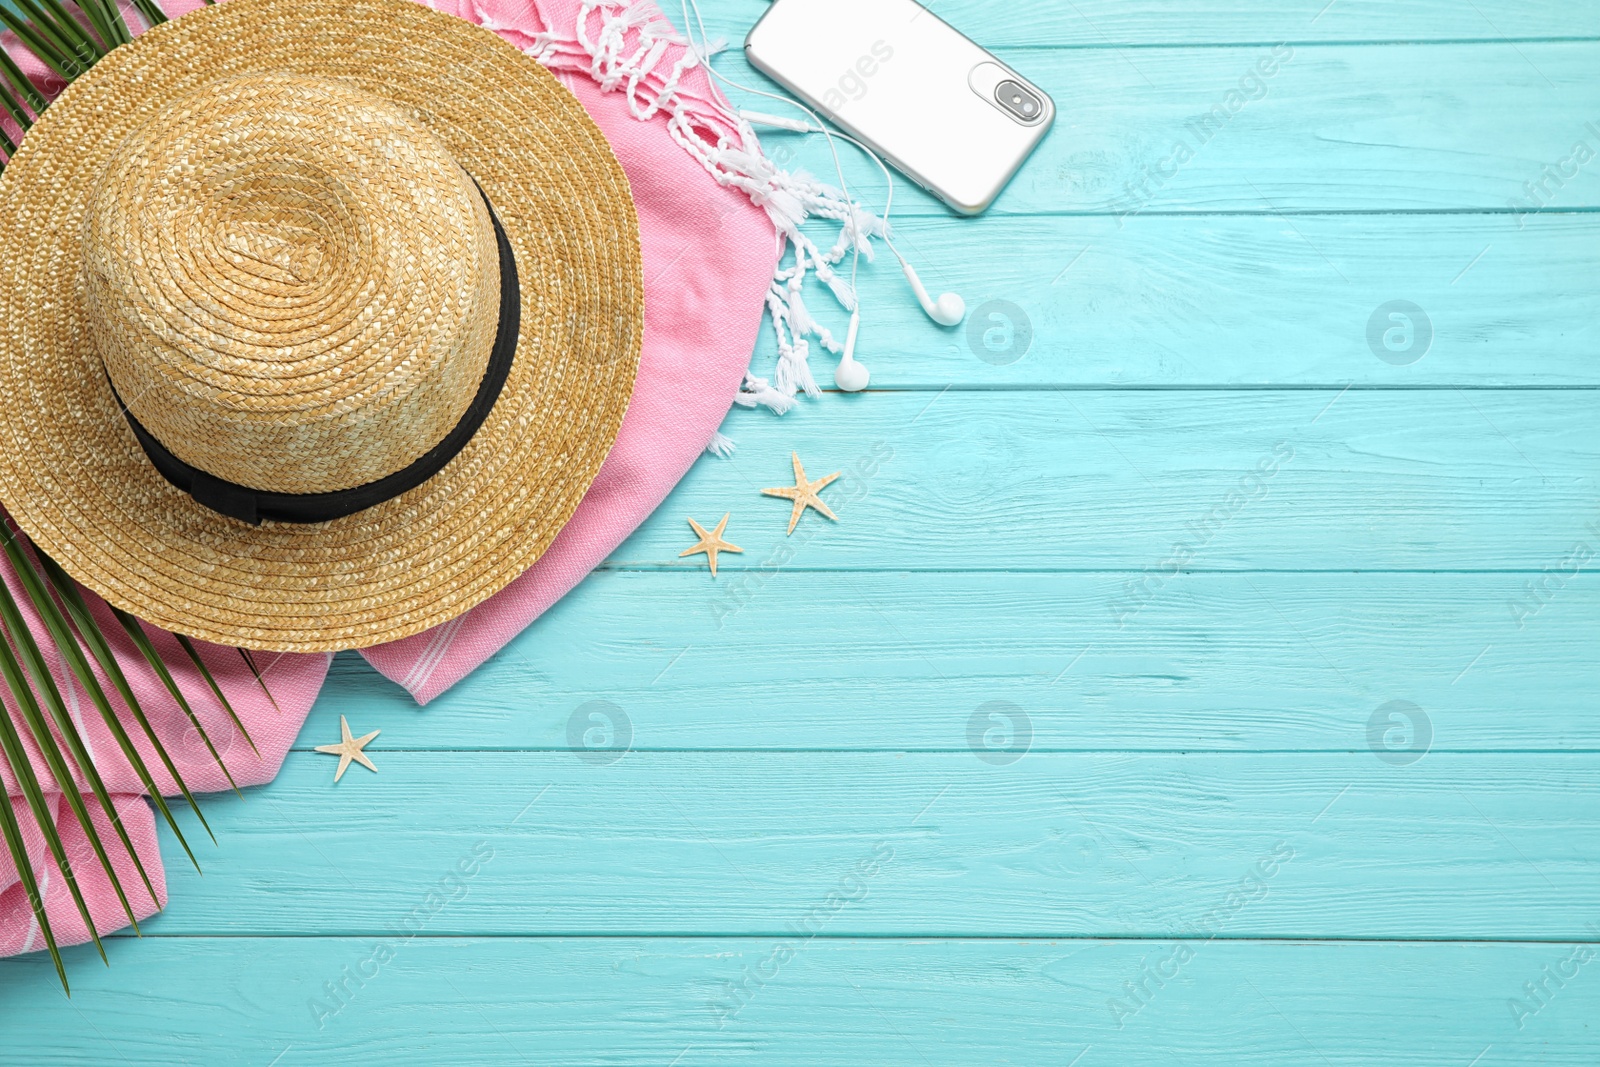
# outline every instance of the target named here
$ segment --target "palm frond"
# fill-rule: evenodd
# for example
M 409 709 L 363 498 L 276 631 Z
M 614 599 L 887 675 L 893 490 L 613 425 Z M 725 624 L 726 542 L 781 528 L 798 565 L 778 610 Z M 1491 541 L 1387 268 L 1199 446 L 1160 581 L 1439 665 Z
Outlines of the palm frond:
M 137 618 L 113 605 L 108 606 L 148 665 L 152 668 L 178 706 L 182 709 L 216 763 L 223 772 L 235 794 L 242 797 L 237 785 L 200 720 L 187 700 Z
M 104 20 L 104 9 L 94 0 L 83 0 L 78 5 L 93 32 L 94 42 L 102 54 L 121 42 L 109 25 Z M 48 9 L 52 16 L 58 18 L 63 16 L 71 21 L 77 22 L 65 9 L 59 0 L 36 0 Z
M 152 0 L 133 0 L 135 8 L 138 10 L 146 25 L 152 27 L 168 20 L 165 14 Z M 213 0 L 204 0 L 209 7 Z
M 31 693 L 13 693 L 52 774 L 102 866 L 133 928 L 138 932 L 136 918 L 102 840 L 94 833 L 90 813 L 77 786 L 73 767 L 86 780 L 94 796 L 130 855 L 136 855 L 122 822 L 55 683 L 54 678 L 8 586 L 0 582 L 0 626 L 10 644 L 5 653 L 23 666 L 27 680 L 33 684 Z M 55 743 L 42 709 L 46 709 L 67 749 L 65 754 Z M 147 875 L 144 880 L 153 901 L 157 898 Z
M 10 54 L 0 48 L 0 71 L 3 71 L 10 88 L 28 107 L 36 115 L 43 111 L 47 103 L 46 98 L 25 75 Z
M 31 865 L 27 860 L 27 852 L 20 825 L 16 819 L 8 796 L 0 804 L 0 831 L 5 838 L 9 853 L 15 861 L 19 876 L 34 915 L 40 917 L 40 928 L 64 989 L 70 998 L 70 988 L 59 950 L 48 922 L 42 918 L 45 914 L 43 900 Z M 12 747 L 8 737 L 15 734 L 7 717 L 7 722 L 0 726 L 0 752 L 4 752 L 8 762 L 12 759 Z
M 52 559 L 39 552 L 40 566 L 56 595 L 65 606 L 79 637 L 125 703 L 180 792 L 215 845 L 216 839 L 198 802 L 191 793 L 178 769 L 156 735 L 145 713 L 77 586 Z M 153 800 L 198 872 L 199 864 L 158 789 L 150 782 L 144 782 Z M 116 729 L 122 728 L 118 719 Z
M 59 788 L 64 802 L 89 843 L 135 932 L 140 932 L 136 915 L 77 783 L 82 781 L 110 824 L 153 902 L 158 896 L 61 693 L 40 646 L 9 586 L 0 580 L 0 672 L 22 725 L 0 712 L 0 756 L 13 775 L 102 960 L 107 957 L 61 838 L 49 797 L 30 763 L 22 726 Z M 81 591 L 51 558 L 27 551 L 18 534 L 2 531 L 0 546 L 55 650 L 94 705 L 125 758 L 198 870 L 198 862 L 162 795 L 162 789 L 124 727 L 101 680 L 102 675 L 121 698 L 160 761 L 214 842 L 214 835 L 176 765 L 151 724 Z M 65 991 L 70 988 L 21 830 L 8 799 L 0 805 L 0 828 Z M 236 783 L 196 713 L 139 621 L 120 609 L 110 608 L 134 645 L 188 719 L 237 793 Z M 190 639 L 179 637 L 180 643 L 246 740 L 250 736 Z M 266 684 L 246 654 L 258 684 Z
M 149 794 L 159 797 L 160 791 L 142 758 L 132 743 L 89 665 L 88 661 L 73 632 L 71 623 L 51 596 L 43 579 L 29 564 L 28 556 L 15 538 L 5 538 L 5 552 L 37 612 L 47 628 L 55 647 L 99 711 L 110 732 Z M 121 822 L 109 808 L 109 801 L 102 800 L 124 846 L 131 857 L 153 903 L 159 901 L 148 875 Z M 98 781 L 90 761 L 90 774 Z M 57 695 L 52 706 L 60 703 Z M 55 689 L 51 678 L 50 689 Z
M 78 60 L 86 69 L 105 54 L 106 50 L 62 5 L 59 0 L 12 0 L 33 22 L 35 26 L 61 48 L 65 54 Z
M 42 36 L 40 30 L 27 20 L 13 13 L 5 5 L 0 5 L 0 23 L 17 35 L 22 44 L 34 55 L 57 74 L 70 82 L 81 72 L 79 64 L 71 59 L 53 43 Z
M 95 26 L 98 34 L 110 49 L 132 40 L 132 35 L 125 21 L 120 15 L 116 4 L 110 0 L 80 0 L 79 5 Z
M 0 25 L 14 33 L 22 45 L 58 76 L 70 82 L 114 48 L 132 40 L 133 34 L 120 7 L 111 0 L 79 0 L 70 6 L 66 0 L 12 0 L 0 4 Z M 23 120 L 13 106 L 19 99 L 36 116 L 44 110 L 47 99 L 27 78 L 9 55 L 0 57 L 0 73 L 3 77 L 5 97 L 0 103 L 24 132 L 31 123 Z M 134 5 L 147 26 L 167 21 L 155 0 L 134 0 Z M 14 144 L 6 148 L 7 159 L 14 152 Z
M 8 86 L 0 82 L 0 106 L 18 127 L 22 134 L 31 126 L 31 119 L 27 112 L 12 94 Z M 8 149 L 8 155 L 14 154 L 15 148 Z M 11 138 L 7 137 L 8 143 Z
M 234 724 L 259 759 L 260 752 L 244 725 L 200 656 L 190 638 L 180 634 L 173 634 L 182 647 Z
M 265 683 L 263 672 L 257 665 L 251 652 L 247 649 L 240 647 L 238 651 L 243 660 L 252 673 L 258 685 L 273 707 L 274 711 L 281 713 L 281 709 L 277 705 L 275 700 Z
M 4 749 L 9 767 L 15 778 L 102 959 L 106 961 L 105 951 L 59 835 L 52 812 L 23 745 L 20 733 L 9 714 L 0 718 L 0 748 Z M 38 711 L 32 692 L 7 641 L 0 638 L 0 672 L 20 708 L 31 704 Z M 36 895 L 31 905 L 60 971 L 61 962 L 52 937 L 42 898 Z M 61 764 L 60 754 L 48 730 L 43 730 L 44 739 L 40 745 L 49 762 Z M 20 872 L 31 863 L 25 850 L 13 848 L 12 856 Z M 72 780 L 69 776 L 61 779 L 67 792 L 71 792 Z

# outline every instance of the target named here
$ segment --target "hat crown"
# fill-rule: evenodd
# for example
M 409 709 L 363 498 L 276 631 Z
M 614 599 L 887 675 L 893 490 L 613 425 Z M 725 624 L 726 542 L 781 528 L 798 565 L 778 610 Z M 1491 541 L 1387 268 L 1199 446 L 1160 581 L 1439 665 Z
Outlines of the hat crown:
M 500 271 L 493 223 L 480 192 L 437 140 L 398 109 L 344 82 L 291 75 L 253 75 L 218 80 L 163 107 L 118 147 L 87 207 L 83 235 L 85 300 L 89 334 L 124 405 L 165 448 L 186 463 L 224 481 L 279 493 L 320 493 L 360 486 L 401 470 L 442 441 L 467 410 L 483 379 L 499 321 Z

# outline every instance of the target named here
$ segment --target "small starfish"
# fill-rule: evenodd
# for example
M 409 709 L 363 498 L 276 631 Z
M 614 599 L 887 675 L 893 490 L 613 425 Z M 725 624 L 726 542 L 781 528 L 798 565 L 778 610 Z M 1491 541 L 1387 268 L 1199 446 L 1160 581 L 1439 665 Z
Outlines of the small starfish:
M 831 520 L 837 521 L 837 517 L 820 498 L 819 491 L 841 476 L 839 471 L 815 481 L 808 481 L 803 467 L 797 453 L 792 453 L 793 466 L 796 483 L 793 487 L 766 488 L 761 490 L 764 495 L 783 497 L 794 501 L 787 533 L 791 534 L 805 509 L 810 506 Z
M 318 746 L 314 749 L 320 753 L 340 756 L 340 762 L 335 777 L 336 783 L 341 779 L 353 759 L 375 773 L 377 769 L 362 750 L 364 746 L 378 736 L 381 730 L 376 730 L 358 739 L 353 737 L 345 717 L 341 715 L 342 740 L 339 744 Z
M 697 544 L 681 553 L 679 558 L 702 552 L 707 556 L 711 574 L 715 578 L 717 571 L 717 560 L 719 551 L 742 553 L 743 549 L 723 539 L 723 534 L 729 520 L 730 513 L 726 513 L 713 532 L 709 533 L 692 518 L 687 519 L 700 540 Z

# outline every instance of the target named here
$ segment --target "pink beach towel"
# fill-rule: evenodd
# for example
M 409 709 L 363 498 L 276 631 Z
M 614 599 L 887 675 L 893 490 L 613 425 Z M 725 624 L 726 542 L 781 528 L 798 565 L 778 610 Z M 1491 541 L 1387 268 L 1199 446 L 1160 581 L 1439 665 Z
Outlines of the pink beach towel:
M 738 392 L 755 343 L 763 301 L 780 251 L 772 224 L 744 191 L 716 186 L 704 167 L 671 138 L 666 110 L 642 122 L 629 109 L 632 96 L 625 82 L 609 86 L 564 64 L 553 68 L 604 130 L 628 176 L 639 215 L 646 289 L 645 341 L 635 391 L 615 445 L 577 511 L 538 563 L 486 603 L 428 632 L 362 651 L 372 665 L 426 703 L 466 676 L 530 624 L 593 569 L 649 515 L 707 447 Z M 576 23 L 584 9 L 570 0 L 437 0 L 431 5 L 487 25 L 521 48 L 533 48 Z M 704 72 L 695 69 L 682 79 L 680 91 L 709 99 Z M 669 70 L 684 49 L 674 45 L 657 66 Z M 639 48 L 637 27 L 623 48 Z
M 422 635 L 363 651 L 374 666 L 425 703 L 459 680 L 519 633 L 599 563 L 653 510 L 707 447 L 741 388 L 782 244 L 752 190 L 719 183 L 702 159 L 704 143 L 728 137 L 735 125 L 712 101 L 704 73 L 685 60 L 683 45 L 661 42 L 656 74 L 630 82 L 607 74 L 594 49 L 629 56 L 659 47 L 653 35 L 665 25 L 649 5 L 569 0 L 439 0 L 433 5 L 486 26 L 550 66 L 603 128 L 630 180 L 641 229 L 647 320 L 638 379 L 619 437 L 582 504 L 542 560 L 505 590 L 457 619 Z M 260 748 L 259 759 L 245 744 L 173 638 L 149 631 L 241 787 L 272 780 L 313 703 L 332 657 L 321 655 L 261 656 L 260 661 L 278 708 L 272 706 L 234 650 L 201 644 L 201 654 Z M 97 766 L 165 907 L 154 812 L 92 705 L 62 664 L 52 658 L 51 667 L 87 738 Z M 197 793 L 227 786 L 196 733 L 125 638 L 114 649 L 153 722 L 189 787 Z M 88 940 L 86 931 L 14 781 L 0 770 L 7 794 L 26 836 L 55 936 L 63 946 Z M 58 822 L 99 932 L 127 925 L 121 906 L 60 795 L 54 794 Z M 0 957 L 45 947 L 10 857 L 0 852 Z M 97 811 L 96 822 L 140 919 L 158 911 Z M 50 95 L 61 86 L 7 33 L 4 47 Z M 0 574 L 27 610 L 16 576 L 0 559 Z M 164 3 L 172 18 L 198 7 L 201 0 Z M 102 604 L 90 596 L 109 633 L 121 632 Z M 163 793 L 177 791 L 158 770 Z

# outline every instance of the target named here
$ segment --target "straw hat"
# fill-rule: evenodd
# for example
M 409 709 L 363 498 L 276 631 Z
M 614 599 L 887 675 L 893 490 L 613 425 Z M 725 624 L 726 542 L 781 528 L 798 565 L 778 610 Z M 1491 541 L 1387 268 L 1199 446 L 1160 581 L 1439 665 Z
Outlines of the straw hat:
M 35 544 L 105 599 L 161 627 L 208 640 L 261 649 L 311 651 L 364 646 L 409 635 L 456 616 L 505 586 L 541 555 L 573 512 L 614 441 L 634 384 L 643 324 L 639 239 L 628 183 L 599 128 L 550 73 L 487 30 L 405 0 L 230 0 L 159 26 L 115 50 L 67 88 L 34 125 L 0 181 L 0 499 Z

